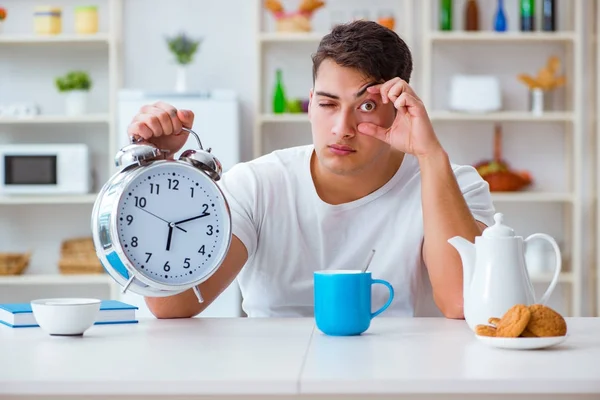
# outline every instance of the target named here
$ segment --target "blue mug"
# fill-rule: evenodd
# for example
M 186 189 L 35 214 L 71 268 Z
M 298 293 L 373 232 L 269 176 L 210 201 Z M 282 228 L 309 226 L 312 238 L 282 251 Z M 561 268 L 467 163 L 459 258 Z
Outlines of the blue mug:
M 316 325 L 325 334 L 335 336 L 359 335 L 369 328 L 371 320 L 388 308 L 394 298 L 394 291 L 389 282 L 379 279 L 372 279 L 371 272 L 365 272 L 354 270 L 327 270 L 314 272 L 314 306 Z M 377 311 L 371 313 L 371 288 L 372 284 L 383 284 L 388 288 L 390 293 L 388 301 Z

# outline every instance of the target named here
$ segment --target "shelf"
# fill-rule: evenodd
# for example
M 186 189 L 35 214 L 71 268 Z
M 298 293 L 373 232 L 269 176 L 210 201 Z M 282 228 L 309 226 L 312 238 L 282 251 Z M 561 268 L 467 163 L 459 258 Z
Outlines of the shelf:
M 484 113 L 466 113 L 446 111 L 432 111 L 429 118 L 433 121 L 495 121 L 518 122 L 571 122 L 574 118 L 574 114 L 570 112 L 547 112 L 540 116 L 536 116 L 530 112 L 511 111 L 507 111 Z
M 429 39 L 434 42 L 499 42 L 503 43 L 508 42 L 512 43 L 541 42 L 572 42 L 576 40 L 576 34 L 572 32 L 517 32 L 499 32 L 489 31 L 469 32 L 465 31 L 443 32 L 433 32 L 428 35 Z
M 295 123 L 300 122 L 309 122 L 308 115 L 307 113 L 287 113 L 283 114 L 262 114 L 260 117 L 260 123 L 272 123 L 293 122 Z
M 259 42 L 266 43 L 282 43 L 295 42 L 314 43 L 316 44 L 320 42 L 325 33 L 317 33 L 313 32 L 307 33 L 285 33 L 271 32 L 269 33 L 263 33 L 259 35 Z
M 58 285 L 97 284 L 108 284 L 113 282 L 113 279 L 107 274 L 83 274 L 79 275 L 71 274 L 66 275 L 57 273 L 58 274 L 29 274 L 9 276 L 0 276 L 0 285 Z
M 522 191 L 520 192 L 492 192 L 492 198 L 494 202 L 534 202 L 561 203 L 559 202 L 569 203 L 573 201 L 574 197 L 573 193 L 547 192 Z
M 51 35 L 45 36 L 30 34 L 14 34 L 16 35 L 6 34 L 0 35 L 0 44 L 40 44 L 63 43 L 108 43 L 111 37 L 107 34 L 98 33 L 100 34 L 88 35 L 66 34 Z
M 85 195 L 10 195 L 0 196 L 0 204 L 12 204 L 16 205 L 31 204 L 92 204 L 96 201 L 97 194 L 87 194 Z
M 7 124 L 61 124 L 84 123 L 107 123 L 111 120 L 109 114 L 88 114 L 86 115 L 77 116 L 55 115 L 40 115 L 29 117 L 0 117 L 0 125 Z
M 465 113 L 446 111 L 434 111 L 429 114 L 432 121 L 491 121 L 524 122 L 571 122 L 574 117 L 572 112 L 548 112 L 541 116 L 536 116 L 529 112 L 510 111 L 483 113 Z M 308 114 L 304 113 L 292 114 L 294 113 L 288 113 L 284 114 L 261 114 L 259 121 L 262 123 L 287 123 L 308 122 Z

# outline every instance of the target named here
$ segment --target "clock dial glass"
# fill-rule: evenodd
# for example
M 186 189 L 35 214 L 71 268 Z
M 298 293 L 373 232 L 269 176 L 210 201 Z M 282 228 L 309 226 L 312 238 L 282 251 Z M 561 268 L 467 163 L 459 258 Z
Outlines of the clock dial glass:
M 117 225 L 120 243 L 126 256 L 139 272 L 153 281 L 164 284 L 184 285 L 195 281 L 211 273 L 221 260 L 227 249 L 230 230 L 230 218 L 224 203 L 222 194 L 210 178 L 193 167 L 172 162 L 150 167 L 137 176 L 127 187 L 118 206 Z

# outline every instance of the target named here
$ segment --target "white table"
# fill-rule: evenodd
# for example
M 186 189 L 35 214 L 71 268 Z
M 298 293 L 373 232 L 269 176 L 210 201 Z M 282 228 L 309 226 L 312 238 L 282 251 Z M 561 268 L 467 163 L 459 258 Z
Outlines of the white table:
M 559 348 L 530 351 L 502 350 L 487 347 L 475 339 L 464 321 L 440 319 L 402 319 L 379 317 L 374 319 L 369 331 L 360 337 L 327 337 L 315 328 L 313 319 L 222 319 L 200 318 L 177 320 L 145 319 L 134 325 L 93 326 L 83 337 L 52 337 L 37 328 L 16 329 L 0 326 L 0 399 L 67 399 L 69 394 L 78 399 L 150 399 L 233 398 L 271 399 L 276 398 L 410 398 L 427 399 L 504 398 L 509 393 L 511 399 L 552 398 L 572 398 L 572 394 L 582 394 L 585 399 L 600 399 L 600 318 L 568 319 L 569 337 Z

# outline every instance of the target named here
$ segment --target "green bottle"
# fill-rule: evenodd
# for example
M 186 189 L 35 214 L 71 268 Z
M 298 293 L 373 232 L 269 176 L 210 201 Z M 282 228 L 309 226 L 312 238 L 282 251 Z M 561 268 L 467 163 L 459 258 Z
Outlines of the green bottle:
M 453 12 L 453 7 L 452 0 L 440 0 L 440 12 L 439 29 L 443 31 L 451 31 L 453 27 L 452 25 L 453 15 L 452 10 Z
M 287 107 L 286 106 L 287 100 L 286 102 L 286 97 L 282 79 L 282 72 L 280 69 L 276 69 L 276 77 L 275 88 L 273 98 L 273 112 L 277 114 L 286 112 Z
M 535 31 L 535 0 L 520 0 L 520 11 L 521 31 Z

